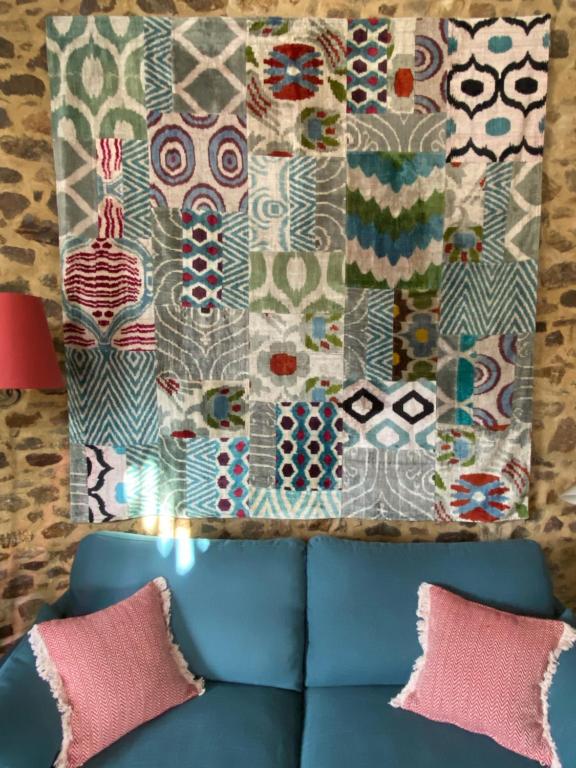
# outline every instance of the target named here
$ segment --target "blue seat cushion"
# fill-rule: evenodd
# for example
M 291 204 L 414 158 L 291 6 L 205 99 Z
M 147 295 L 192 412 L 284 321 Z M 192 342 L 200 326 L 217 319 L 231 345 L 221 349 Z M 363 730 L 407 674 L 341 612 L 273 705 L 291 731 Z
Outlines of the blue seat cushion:
M 419 585 L 426 581 L 451 589 L 469 599 L 521 614 L 554 617 L 556 608 L 549 575 L 542 551 L 536 543 L 522 540 L 447 544 L 431 543 L 409 544 L 368 543 L 317 536 L 310 541 L 308 552 L 308 624 L 307 685 L 402 685 L 408 680 L 414 661 L 421 653 L 416 627 L 417 594 Z
M 292 539 L 263 540 L 259 541 L 236 540 L 173 539 L 114 532 L 98 532 L 83 539 L 78 548 L 71 575 L 69 601 L 73 615 L 83 615 L 108 606 L 132 594 L 150 580 L 164 575 L 172 592 L 172 626 L 175 638 L 193 672 L 213 680 L 301 690 L 303 682 L 306 597 L 306 548 L 303 542 Z
M 206 693 L 201 697 L 177 707 L 130 733 L 86 763 L 86 768 L 193 768 L 299 768 L 303 697 L 301 693 L 278 689 L 208 681 Z
M 401 688 L 391 686 L 344 686 L 335 688 L 307 688 L 301 768 L 465 768 L 538 768 L 539 764 L 506 750 L 487 737 L 473 734 L 453 726 L 431 721 L 412 713 L 390 707 L 389 701 Z

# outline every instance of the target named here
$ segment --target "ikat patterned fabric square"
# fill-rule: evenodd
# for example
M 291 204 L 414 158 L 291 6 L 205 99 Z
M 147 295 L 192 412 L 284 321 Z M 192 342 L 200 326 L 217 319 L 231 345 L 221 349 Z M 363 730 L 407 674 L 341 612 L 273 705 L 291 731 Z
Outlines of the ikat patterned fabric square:
M 354 517 L 495 522 L 528 516 L 534 336 L 550 20 L 545 16 L 481 19 L 386 18 L 52 17 L 47 25 L 70 405 L 72 517 L 77 520 L 103 521 L 159 513 L 177 516 Z

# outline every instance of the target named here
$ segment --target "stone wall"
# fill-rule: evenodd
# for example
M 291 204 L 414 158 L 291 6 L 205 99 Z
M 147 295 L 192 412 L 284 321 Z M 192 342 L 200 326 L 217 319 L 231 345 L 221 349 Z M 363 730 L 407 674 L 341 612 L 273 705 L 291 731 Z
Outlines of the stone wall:
M 43 297 L 58 350 L 62 354 L 56 214 L 50 133 L 44 26 L 45 14 L 127 13 L 346 16 L 393 15 L 479 16 L 512 15 L 548 12 L 554 15 L 544 185 L 544 205 L 536 364 L 531 520 L 499 525 L 364 522 L 360 520 L 308 521 L 194 520 L 173 522 L 178 534 L 213 537 L 309 536 L 318 532 L 375 540 L 468 540 L 515 537 L 536 539 L 544 546 L 553 570 L 558 596 L 576 606 L 576 507 L 563 504 L 558 496 L 576 481 L 576 267 L 574 218 L 576 207 L 576 67 L 569 39 L 576 34 L 576 0 L 496 0 L 492 2 L 399 0 L 395 2 L 328 0 L 23 0 L 0 0 L 0 289 L 30 292 Z M 0 648 L 9 646 L 30 624 L 41 602 L 52 600 L 65 589 L 76 545 L 94 526 L 72 524 L 68 517 L 67 395 L 29 391 L 14 405 L 0 404 Z M 115 523 L 113 529 L 157 533 L 157 519 Z

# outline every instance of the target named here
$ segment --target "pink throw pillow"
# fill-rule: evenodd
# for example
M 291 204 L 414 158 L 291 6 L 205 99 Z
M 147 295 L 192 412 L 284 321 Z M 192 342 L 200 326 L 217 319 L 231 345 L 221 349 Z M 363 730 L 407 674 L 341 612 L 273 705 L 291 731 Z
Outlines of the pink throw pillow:
M 89 615 L 48 621 L 33 627 L 29 636 L 39 675 L 48 682 L 62 717 L 63 740 L 55 768 L 76 768 L 135 728 L 174 707 L 204 693 L 204 681 L 191 673 L 170 631 L 170 592 L 164 578 L 157 578 L 128 598 L 112 606 Z
M 561 652 L 570 649 L 576 640 L 576 630 L 561 621 L 519 616 L 485 606 L 462 598 L 440 587 L 424 583 L 419 588 L 418 623 L 419 637 L 424 653 L 416 662 L 410 680 L 401 692 L 390 702 L 392 706 L 402 708 L 436 721 L 453 724 L 469 731 L 488 736 L 507 749 L 553 768 L 562 768 L 551 734 L 548 716 L 548 694 Z

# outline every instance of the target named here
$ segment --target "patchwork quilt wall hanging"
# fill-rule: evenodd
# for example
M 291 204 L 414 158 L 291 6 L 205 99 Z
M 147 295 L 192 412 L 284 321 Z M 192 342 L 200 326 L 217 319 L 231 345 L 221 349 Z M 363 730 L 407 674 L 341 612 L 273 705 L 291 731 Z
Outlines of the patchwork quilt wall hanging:
M 52 17 L 47 21 L 70 415 L 72 517 L 77 520 L 98 521 L 161 513 L 175 516 L 348 517 L 493 522 L 528 516 L 532 372 L 550 17 L 474 19 L 388 18 L 350 19 L 103 17 Z

